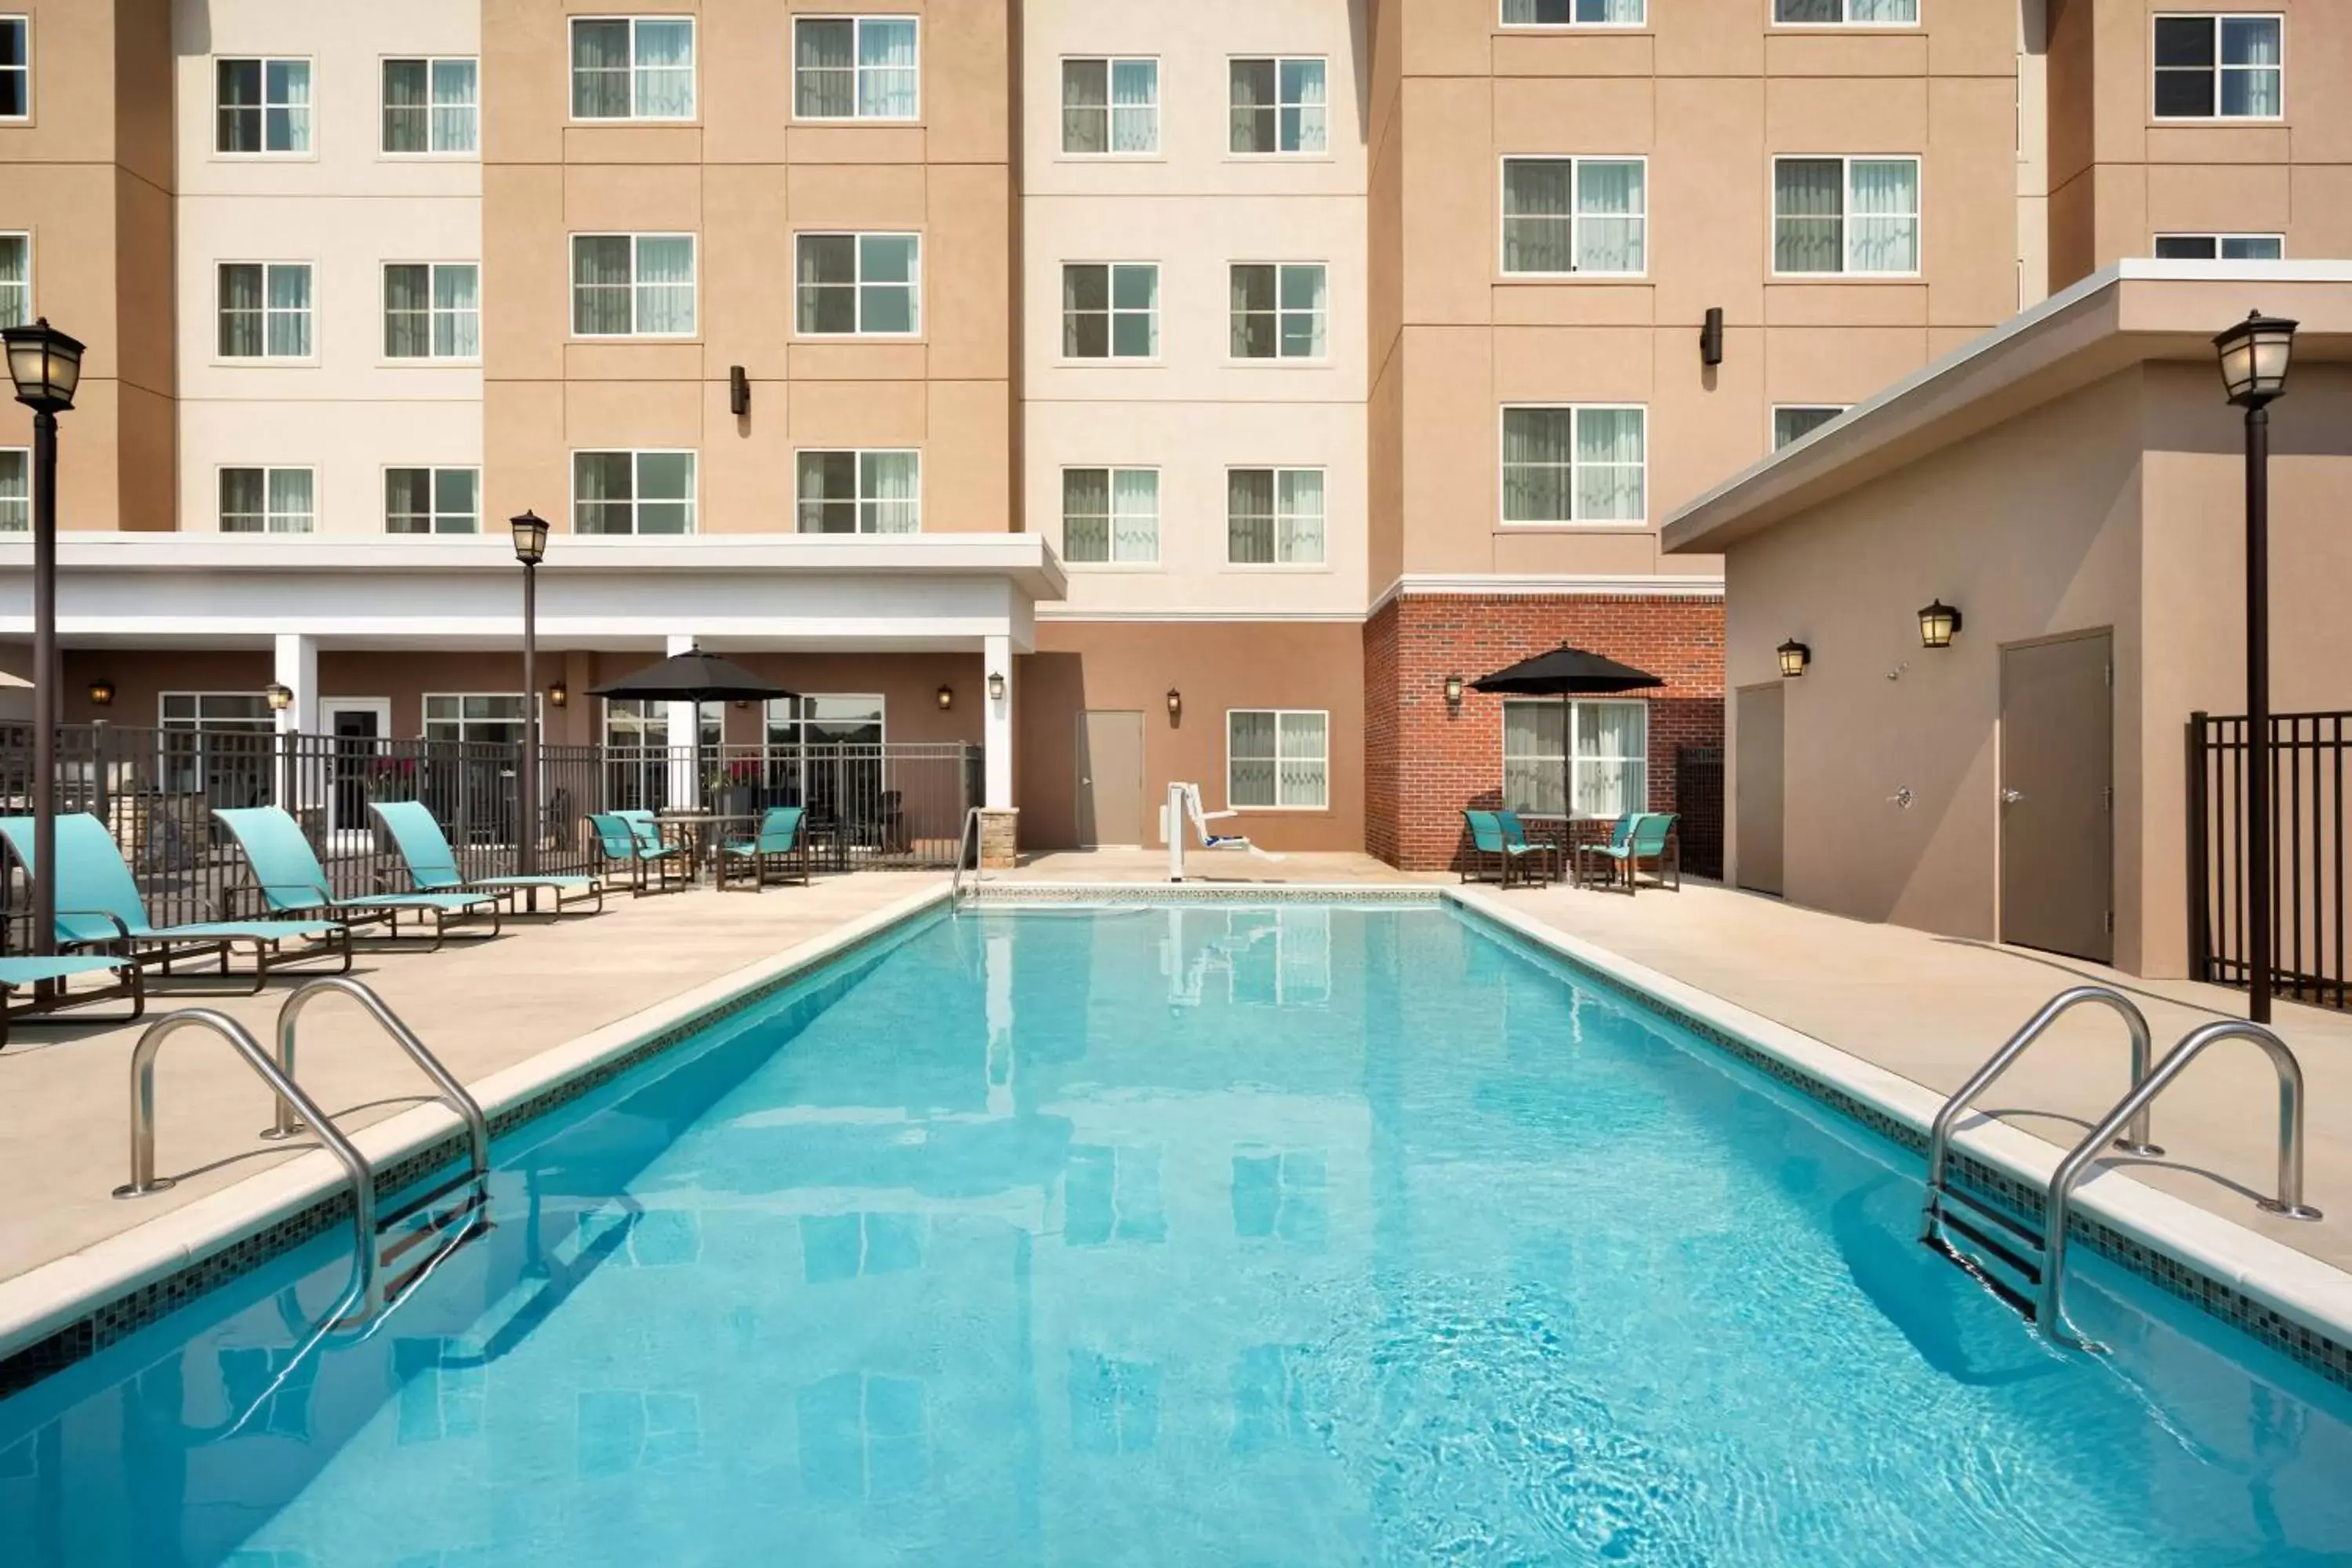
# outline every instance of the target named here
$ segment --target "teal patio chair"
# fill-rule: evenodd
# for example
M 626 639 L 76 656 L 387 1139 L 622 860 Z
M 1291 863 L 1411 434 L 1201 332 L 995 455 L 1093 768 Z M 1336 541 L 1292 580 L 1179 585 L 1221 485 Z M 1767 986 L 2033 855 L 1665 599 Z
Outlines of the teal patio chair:
M 778 868 L 779 879 L 809 885 L 810 873 L 806 845 L 800 833 L 803 808 L 795 805 L 768 807 L 754 836 L 721 845 L 717 868 L 718 888 L 726 889 L 730 869 L 738 865 L 747 868 L 750 875 L 749 890 L 758 891 L 766 884 L 771 868 Z
M 1530 866 L 1540 869 L 1542 850 L 1525 842 L 1523 833 L 1518 843 L 1514 845 L 1505 832 L 1497 812 L 1468 809 L 1462 811 L 1472 837 L 1471 858 L 1495 857 L 1499 885 L 1507 889 L 1510 886 L 1515 867 L 1517 870 L 1523 884 L 1536 879 Z M 1470 866 L 1465 863 L 1461 879 L 1470 880 Z
M 660 844 L 656 828 L 648 843 L 646 835 L 638 830 L 639 825 L 619 813 L 591 814 L 587 819 L 607 867 L 607 875 L 625 874 L 635 897 L 667 889 L 672 879 L 684 879 L 686 862 L 679 847 Z M 649 813 L 646 826 L 652 828 Z
M 1621 879 L 1629 896 L 1637 892 L 1639 870 L 1645 860 L 1656 868 L 1657 886 L 1680 890 L 1679 843 L 1675 829 L 1677 814 L 1648 813 L 1635 816 L 1623 845 L 1589 846 L 1589 851 L 1606 858 L 1612 882 Z M 1671 884 L 1666 881 L 1670 864 L 1673 877 Z
M 1495 813 L 1507 847 L 1526 856 L 1525 863 L 1543 867 L 1549 856 L 1551 868 L 1558 868 L 1561 850 L 1558 845 L 1530 838 L 1521 819 L 1513 810 L 1500 809 Z M 1558 879 L 1548 868 L 1544 874 L 1547 881 Z
M 216 808 L 213 815 L 229 830 L 242 850 L 255 889 L 266 908 L 281 916 L 324 910 L 352 925 L 383 923 L 390 940 L 400 941 L 398 921 L 404 910 L 431 919 L 434 951 L 443 944 L 452 923 L 487 920 L 490 929 L 480 936 L 496 937 L 501 927 L 498 898 L 479 892 L 377 892 L 349 899 L 334 896 L 328 874 L 294 818 L 279 807 Z
M 1574 885 L 1581 886 L 1585 883 L 1588 859 L 1595 860 L 1604 875 L 1613 877 L 1616 865 L 1629 847 L 1635 826 L 1643 813 L 1627 812 L 1619 816 L 1613 823 L 1609 839 L 1604 843 L 1577 843 L 1572 847 Z
M 583 875 L 520 875 L 470 879 L 464 877 L 446 835 L 427 806 L 420 802 L 383 801 L 371 803 L 370 809 L 394 840 L 415 892 L 504 896 L 530 895 L 535 910 L 537 893 L 543 889 L 552 893 L 557 918 L 568 904 L 593 899 L 595 908 L 590 912 L 601 912 L 604 888 L 598 878 Z
M 139 963 L 126 956 L 81 954 L 0 958 L 0 994 L 33 993 L 26 1001 L 0 1005 L 0 1049 L 6 1047 L 10 1022 L 89 1003 L 127 996 L 131 1004 L 129 1012 L 119 1018 L 74 1020 L 95 1023 L 133 1022 L 143 1015 L 145 1001 Z M 116 984 L 101 990 L 70 993 L 63 983 L 75 976 L 111 973 Z
M 232 949 L 249 945 L 253 953 L 253 992 L 260 992 L 269 973 L 283 966 L 340 958 L 339 973 L 348 973 L 352 964 L 350 932 L 343 921 L 321 917 L 194 922 L 157 928 L 151 921 L 136 881 L 107 827 L 89 813 L 69 813 L 55 819 L 58 862 L 56 941 L 64 947 L 110 949 L 136 960 L 151 954 L 167 975 L 175 958 L 217 953 L 222 974 L 230 974 Z M 0 817 L 0 835 L 29 877 L 34 871 L 33 817 Z

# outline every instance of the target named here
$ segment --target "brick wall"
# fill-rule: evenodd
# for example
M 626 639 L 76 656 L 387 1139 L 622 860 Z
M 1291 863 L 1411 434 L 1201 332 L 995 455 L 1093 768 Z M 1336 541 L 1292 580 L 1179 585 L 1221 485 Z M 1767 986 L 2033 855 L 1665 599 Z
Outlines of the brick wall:
M 1712 597 L 1465 595 L 1399 595 L 1365 625 L 1367 849 L 1407 870 L 1454 867 L 1463 844 L 1462 809 L 1500 805 L 1503 698 L 1467 691 L 1459 710 L 1448 709 L 1442 686 L 1450 673 L 1471 680 L 1565 642 L 1647 671 L 1665 683 L 1649 693 L 1649 808 L 1674 811 L 1675 747 L 1722 744 L 1724 605 Z

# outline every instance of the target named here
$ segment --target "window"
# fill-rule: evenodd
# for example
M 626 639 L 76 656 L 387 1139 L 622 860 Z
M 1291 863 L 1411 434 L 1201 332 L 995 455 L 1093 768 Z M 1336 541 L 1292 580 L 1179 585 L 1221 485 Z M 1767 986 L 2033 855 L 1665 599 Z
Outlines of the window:
M 573 531 L 584 534 L 624 535 L 679 535 L 695 531 L 696 455 L 690 451 L 663 450 L 576 451 L 573 455 Z
M 1512 275 L 1563 275 L 1572 273 L 1641 275 L 1646 268 L 1646 162 L 1642 159 L 1555 158 L 1512 157 L 1503 160 L 1503 271 Z
M 424 696 L 424 739 L 433 741 L 520 745 L 525 738 L 525 707 L 522 694 L 427 694 Z
M 220 531 L 242 533 L 307 533 L 312 531 L 315 519 L 313 470 L 308 468 L 225 468 L 220 470 Z
M 1773 410 L 1772 443 L 1775 450 L 1791 444 L 1834 419 L 1845 411 L 1843 405 L 1776 405 Z
M 218 268 L 218 355 L 223 358 L 304 359 L 312 354 L 312 268 L 309 263 L 225 263 Z
M 682 732 L 675 741 L 678 751 L 672 752 L 668 719 L 671 704 L 657 700 L 604 699 L 604 742 L 607 752 L 604 772 L 606 805 L 611 809 L 665 809 L 670 805 L 673 782 L 690 794 L 691 766 L 686 754 L 694 738 Z M 698 727 L 705 752 L 716 752 L 722 744 L 723 704 L 707 701 L 698 707 Z
M 1236 468 L 1228 471 L 1228 563 L 1235 564 L 1320 565 L 1325 560 L 1324 471 L 1318 468 Z
M 1070 359 L 1150 359 L 1158 355 L 1157 314 L 1159 269 L 1156 263 L 1070 264 L 1064 266 L 1063 353 Z
M 384 354 L 389 359 L 472 359 L 479 356 L 478 268 L 475 263 L 387 264 L 384 268 Z
M 1916 26 L 1919 0 L 1775 0 L 1773 19 L 1776 24 L 1809 26 Z
M 2283 18 L 2279 16 L 2235 15 L 2160 16 L 2154 18 L 2154 116 L 2158 119 L 2275 119 L 2283 115 Z
M 1227 803 L 1228 808 L 1324 809 L 1328 803 L 1328 717 L 1323 710 L 1234 710 L 1228 713 L 1228 776 Z
M 840 820 L 872 819 L 886 784 L 881 748 L 886 742 L 886 701 L 881 695 L 812 694 L 768 700 L 765 706 L 765 782 L 771 804 L 801 804 L 815 817 Z
M 572 330 L 575 336 L 691 336 L 696 329 L 696 244 L 694 236 L 673 234 L 573 235 L 572 238 Z
M 1577 817 L 1608 817 L 1647 809 L 1647 703 L 1637 700 L 1528 700 L 1503 702 L 1503 797 L 1507 810 L 1536 816 L 1560 816 L 1566 800 L 1572 798 Z
M 24 532 L 29 531 L 30 481 L 29 448 L 0 447 L 0 532 Z
M 572 22 L 572 113 L 573 120 L 690 120 L 695 114 L 694 22 L 686 16 L 576 19 Z
M 1774 271 L 1779 274 L 1916 275 L 1919 269 L 1919 160 L 1915 157 L 1792 157 L 1774 160 Z
M 28 18 L 21 16 L 0 17 L 0 120 L 20 120 L 29 118 L 30 78 Z
M 31 298 L 31 236 L 26 232 L 0 234 L 0 327 L 22 326 L 33 319 Z
M 1307 264 L 1234 264 L 1231 268 L 1231 355 L 1237 359 L 1321 359 L 1327 354 L 1327 268 L 1320 263 Z
M 2170 234 L 2156 236 L 2154 254 L 2158 258 L 2258 260 L 2276 260 L 2284 258 L 2284 243 L 2282 236 L 2249 234 Z
M 310 63 L 308 59 L 248 58 L 216 59 L 216 153 L 240 154 L 308 154 L 311 150 Z
M 1327 151 L 1326 62 L 1320 58 L 1237 58 L 1230 61 L 1231 103 L 1230 152 L 1238 154 L 1321 154 Z
M 442 534 L 473 534 L 479 531 L 479 470 L 472 468 L 386 468 L 384 525 L 386 533 L 408 535 Z
M 917 21 L 912 16 L 840 18 L 797 18 L 794 37 L 794 113 L 800 119 L 911 121 L 919 116 L 919 64 Z
M 797 530 L 803 533 L 914 533 L 920 529 L 919 452 L 902 450 L 806 450 L 797 454 Z
M 166 692 L 159 694 L 159 727 L 169 730 L 226 730 L 259 733 L 274 731 L 277 722 L 263 693 Z
M 1645 23 L 1645 0 L 1501 0 L 1501 22 L 1504 26 L 1640 26 Z
M 398 154 L 471 154 L 477 153 L 478 127 L 478 61 L 468 58 L 386 58 L 383 63 L 383 153 Z
M 1159 471 L 1151 468 L 1076 468 L 1063 470 L 1063 555 L 1066 562 L 1103 564 L 1150 564 L 1158 562 Z
M 1328 1237 L 1327 1154 L 1321 1150 L 1282 1152 L 1247 1143 L 1232 1156 L 1231 1199 L 1234 1236 L 1247 1239 L 1276 1238 L 1320 1246 Z M 1265 977 L 1276 982 L 1246 999 L 1280 1004 L 1278 970 Z M 1236 971 L 1260 956 L 1254 945 L 1234 954 Z
M 1148 155 L 1159 153 L 1159 63 L 1155 58 L 1066 58 L 1062 65 L 1063 110 L 1062 152 L 1074 155 Z
M 803 234 L 797 237 L 797 331 L 804 335 L 913 335 L 919 330 L 919 237 L 909 234 Z
M 1505 523 L 1538 524 L 1640 521 L 1645 517 L 1645 409 L 1627 406 L 1505 406 L 1502 414 L 1502 520 Z

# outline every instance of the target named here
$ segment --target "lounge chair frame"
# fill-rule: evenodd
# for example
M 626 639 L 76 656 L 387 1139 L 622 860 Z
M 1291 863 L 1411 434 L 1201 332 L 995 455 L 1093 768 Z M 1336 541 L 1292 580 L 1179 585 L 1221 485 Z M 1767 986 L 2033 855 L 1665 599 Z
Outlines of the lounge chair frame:
M 230 829 L 243 853 L 247 882 L 230 888 L 224 896 L 233 908 L 236 896 L 257 897 L 270 912 L 283 916 L 315 910 L 344 923 L 347 942 L 360 927 L 383 925 L 383 942 L 394 944 L 424 939 L 400 935 L 399 916 L 404 910 L 431 919 L 431 951 L 438 951 L 446 941 L 450 926 L 488 921 L 488 931 L 473 934 L 483 940 L 498 937 L 502 927 L 499 898 L 487 894 L 377 893 L 348 899 L 337 899 L 325 880 L 325 870 L 295 820 L 279 807 L 217 808 L 213 815 Z M 275 823 L 279 818 L 320 876 L 289 882 L 265 882 L 255 868 L 251 847 L 243 832 L 247 823 Z
M 103 1025 L 136 1022 L 144 1015 L 146 1000 L 142 964 L 134 958 L 119 955 L 60 955 L 51 959 L 37 956 L 0 959 L 0 1049 L 5 1049 L 13 1022 L 47 1018 L 66 1009 L 121 998 L 130 1000 L 130 1010 L 120 1017 L 57 1019 L 61 1022 Z M 70 993 L 63 983 L 75 974 L 107 973 L 110 970 L 118 978 L 113 985 L 95 991 Z

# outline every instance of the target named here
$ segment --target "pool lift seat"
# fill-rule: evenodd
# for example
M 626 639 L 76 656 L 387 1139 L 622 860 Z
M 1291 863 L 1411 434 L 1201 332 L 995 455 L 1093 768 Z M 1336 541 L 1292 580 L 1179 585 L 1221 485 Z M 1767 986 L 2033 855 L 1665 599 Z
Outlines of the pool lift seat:
M 2186 1036 L 2151 1069 L 2149 1025 L 2136 1003 L 2114 987 L 2088 984 L 2055 994 L 1940 1107 L 1929 1132 L 1920 1239 L 1966 1269 L 2059 1345 L 2095 1352 L 2102 1347 L 2074 1332 L 2064 1315 L 2063 1297 L 2071 1202 L 2074 1188 L 2110 1148 L 2141 1159 L 2161 1158 L 2165 1151 L 2148 1141 L 2151 1104 L 2205 1048 L 2224 1039 L 2244 1039 L 2265 1051 L 2279 1077 L 2277 1196 L 2256 1201 L 2263 1211 L 2294 1220 L 2318 1220 L 2322 1213 L 2303 1203 L 2304 1086 L 2299 1064 L 2284 1040 L 2266 1027 L 2233 1018 L 2201 1026 Z M 2045 1187 L 2037 1217 L 1951 1182 L 1950 1137 L 1960 1113 L 2063 1014 L 2088 1002 L 2102 1004 L 2121 1015 L 2131 1035 L 2130 1083 L 2126 1092 L 2059 1163 Z

